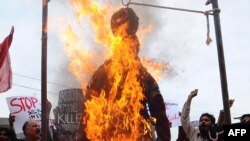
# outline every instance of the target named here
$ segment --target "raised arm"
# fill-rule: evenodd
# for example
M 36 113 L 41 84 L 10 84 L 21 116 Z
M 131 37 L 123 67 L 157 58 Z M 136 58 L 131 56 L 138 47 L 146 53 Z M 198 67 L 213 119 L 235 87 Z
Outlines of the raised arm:
M 14 127 L 15 117 L 14 115 L 10 113 L 9 115 L 9 119 L 7 120 L 9 120 L 9 124 L 11 132 L 11 141 L 16 141 L 17 139 L 17 138 Z
M 191 93 L 189 94 L 187 99 L 183 107 L 181 117 L 181 121 L 183 129 L 189 139 L 189 140 L 193 140 L 192 138 L 195 133 L 198 132 L 191 124 L 190 121 L 189 113 L 190 115 L 190 107 L 192 100 L 196 95 L 197 97 L 198 91 L 198 89 L 194 89 L 196 90 L 191 91 Z

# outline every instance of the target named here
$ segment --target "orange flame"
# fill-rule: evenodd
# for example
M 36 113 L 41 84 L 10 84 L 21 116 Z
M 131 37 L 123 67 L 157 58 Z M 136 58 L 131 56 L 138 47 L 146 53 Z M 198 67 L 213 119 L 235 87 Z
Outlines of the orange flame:
M 160 62 L 154 59 L 150 59 L 145 57 L 144 56 L 141 60 L 142 63 L 152 75 L 156 80 L 158 82 L 163 78 L 164 74 L 166 75 L 168 70 L 170 69 L 169 64 L 166 62 Z
M 122 39 L 122 37 L 113 35 L 110 28 L 110 17 L 109 13 L 116 11 L 108 6 L 102 8 L 91 0 L 71 0 L 79 22 L 84 17 L 89 17 L 92 26 L 96 34 L 95 39 L 96 42 L 104 46 L 105 48 L 101 54 L 83 48 L 83 44 L 79 36 L 74 33 L 70 26 L 64 34 L 63 37 L 63 41 L 65 45 L 65 50 L 71 61 L 69 67 L 72 73 L 77 76 L 77 78 L 81 83 L 84 91 L 86 87 L 86 80 L 89 80 L 88 76 L 91 76 L 99 64 L 95 62 L 98 57 L 102 56 L 106 59 L 112 55 L 109 66 L 105 66 L 105 71 L 109 74 L 108 78 L 111 84 L 111 88 L 108 94 L 103 90 L 98 94 L 92 94 L 90 100 L 85 101 L 85 110 L 84 117 L 86 124 L 85 131 L 88 139 L 96 141 L 102 140 L 115 141 L 137 140 L 150 132 L 150 125 L 148 121 L 140 115 L 140 112 L 144 107 L 141 101 L 146 98 L 143 93 L 143 89 L 138 79 L 140 67 L 143 67 L 135 52 L 134 48 L 130 47 L 138 45 L 138 41 L 131 39 Z M 123 32 L 127 25 L 126 25 L 118 32 Z
M 65 45 L 64 51 L 66 52 L 69 57 L 71 61 L 69 65 L 69 68 L 72 73 L 77 76 L 78 81 L 81 82 L 84 90 L 86 86 L 86 83 L 83 81 L 81 80 L 86 79 L 84 80 L 89 79 L 89 74 L 93 74 L 93 73 L 96 68 L 93 64 L 96 64 L 92 61 L 95 59 L 92 59 L 96 56 L 95 52 L 91 53 L 86 49 L 81 47 L 83 46 L 82 45 L 80 37 L 75 34 L 74 33 L 70 27 L 69 27 L 67 31 L 63 34 L 62 40 L 64 41 Z

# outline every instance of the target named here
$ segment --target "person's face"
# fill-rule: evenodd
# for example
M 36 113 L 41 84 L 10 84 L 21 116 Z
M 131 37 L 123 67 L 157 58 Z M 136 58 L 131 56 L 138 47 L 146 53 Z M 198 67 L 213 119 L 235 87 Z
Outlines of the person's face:
M 11 140 L 10 137 L 8 137 L 5 131 L 0 131 L 0 141 L 10 141 Z
M 41 137 L 41 133 L 40 135 L 41 131 L 40 133 L 41 129 L 40 131 L 40 124 L 39 126 L 38 122 L 34 121 L 29 121 L 29 122 L 25 130 L 26 135 L 25 136 L 30 139 L 37 140 L 39 140 Z
M 209 117 L 205 116 L 201 117 L 201 118 L 199 122 L 199 129 L 205 131 L 203 130 L 207 130 L 213 125 L 211 119 Z

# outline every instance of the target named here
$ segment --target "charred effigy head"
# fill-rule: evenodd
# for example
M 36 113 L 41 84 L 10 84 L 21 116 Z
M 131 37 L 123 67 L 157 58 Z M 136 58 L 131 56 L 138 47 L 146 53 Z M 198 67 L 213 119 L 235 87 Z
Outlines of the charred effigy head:
M 137 16 L 132 8 L 122 8 L 120 9 L 112 15 L 111 20 L 111 28 L 114 35 L 125 36 L 131 36 L 135 35 L 138 29 L 139 21 L 139 20 L 138 16 Z

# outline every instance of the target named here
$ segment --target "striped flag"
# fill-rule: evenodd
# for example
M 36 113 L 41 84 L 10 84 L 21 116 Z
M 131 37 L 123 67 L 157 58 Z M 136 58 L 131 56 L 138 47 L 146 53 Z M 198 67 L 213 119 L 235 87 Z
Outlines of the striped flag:
M 2 43 L 0 43 L 0 93 L 5 92 L 11 88 L 12 84 L 12 72 L 11 67 L 10 56 L 8 51 L 11 45 L 13 37 L 14 29 L 14 27 L 12 27 L 10 34 L 6 37 Z

